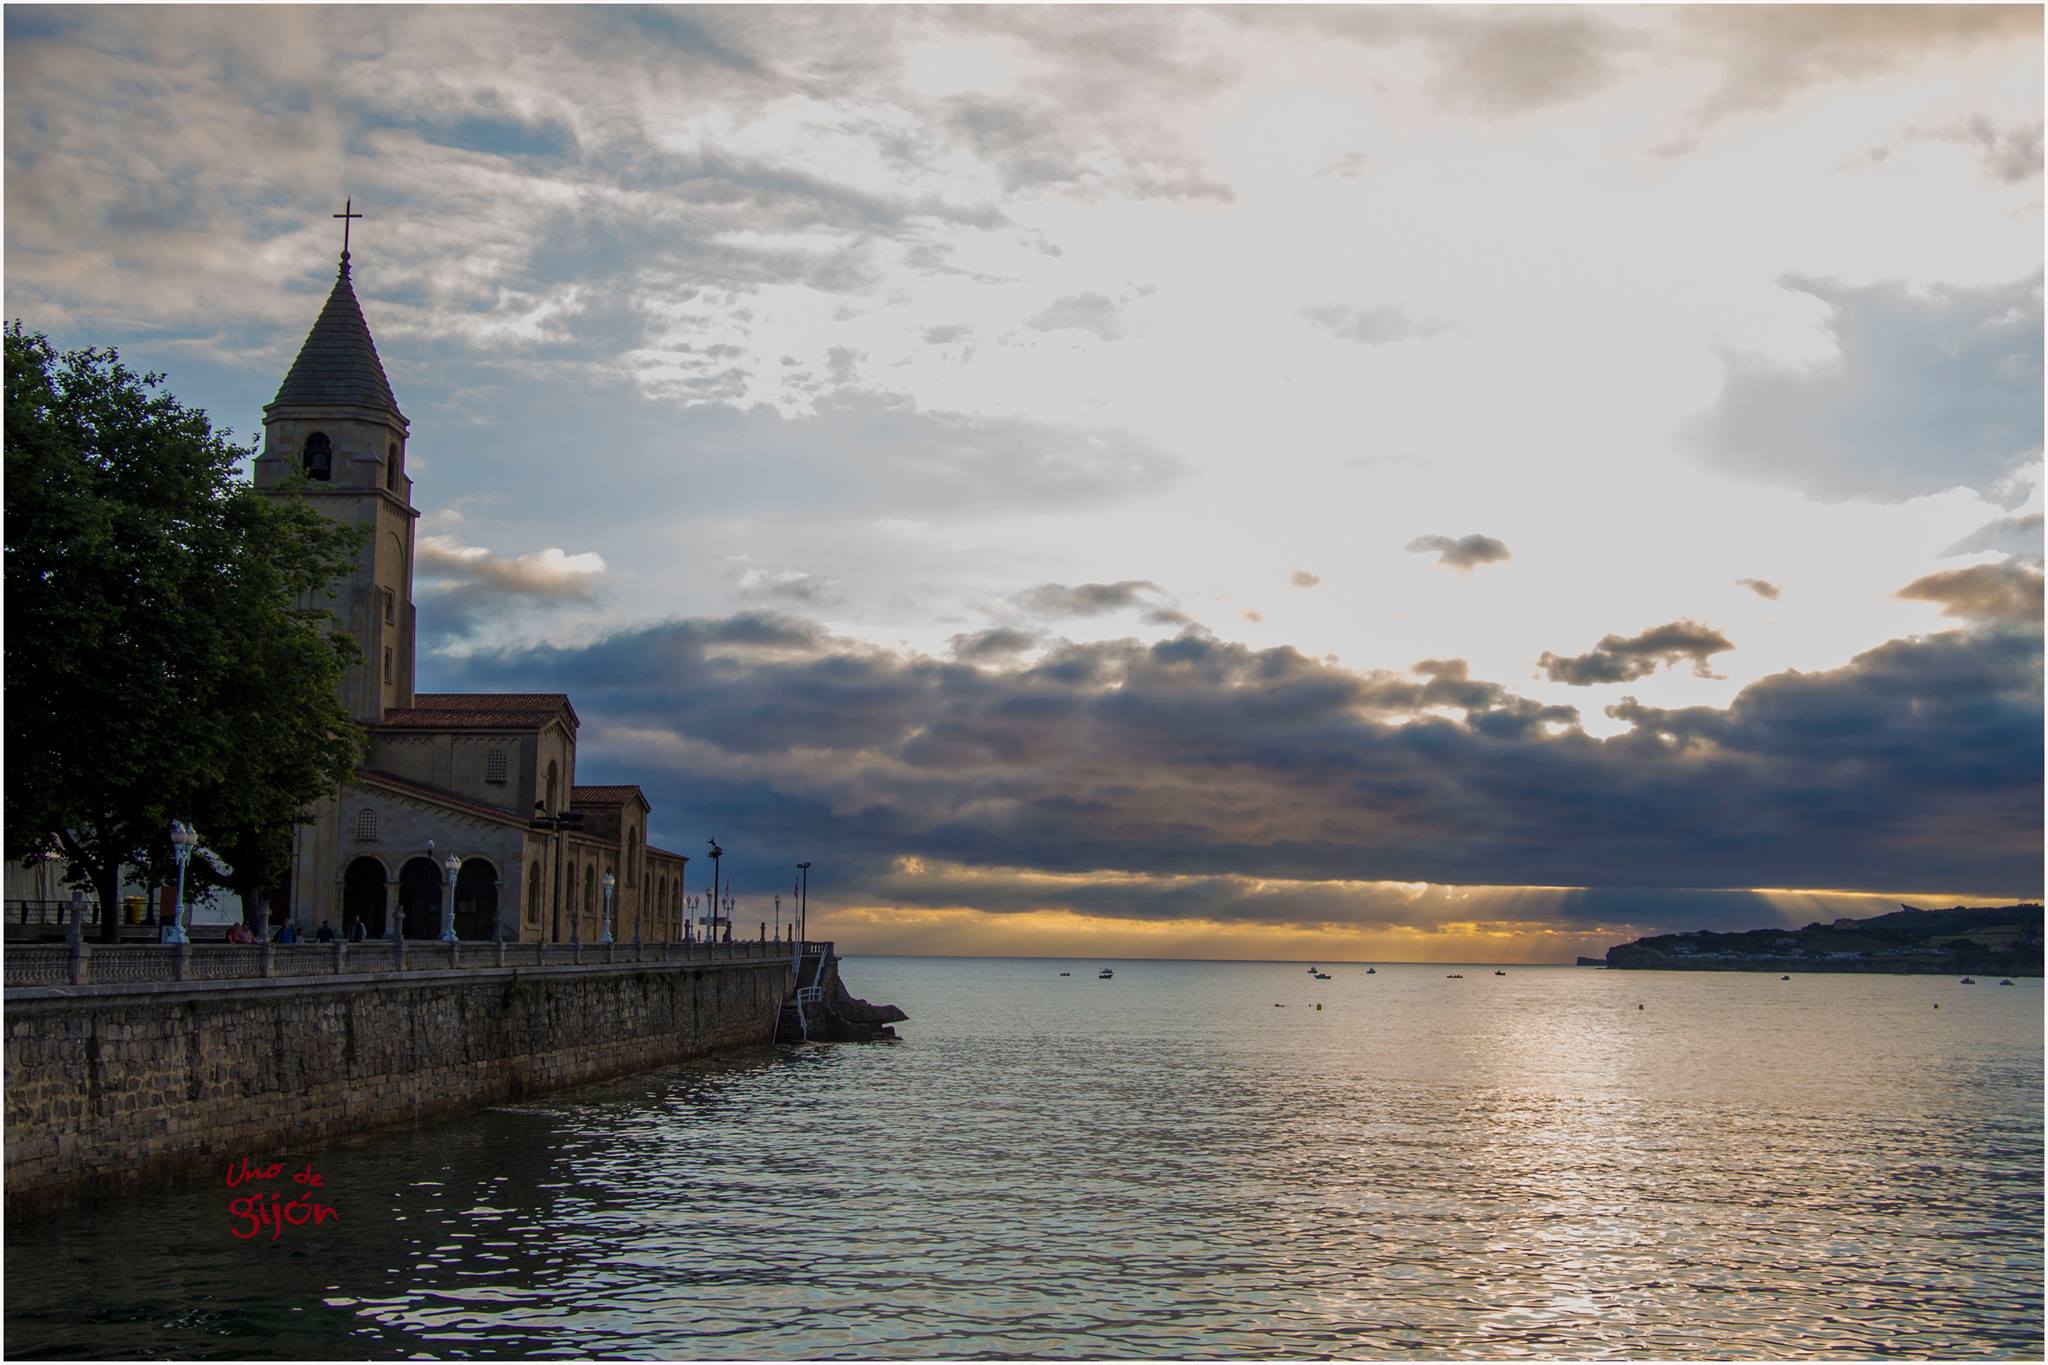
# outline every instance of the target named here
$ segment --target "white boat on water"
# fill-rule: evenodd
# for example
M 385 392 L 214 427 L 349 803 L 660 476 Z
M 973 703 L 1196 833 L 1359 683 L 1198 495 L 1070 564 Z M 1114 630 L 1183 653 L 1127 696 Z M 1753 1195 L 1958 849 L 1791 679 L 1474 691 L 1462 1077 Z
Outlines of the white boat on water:
M 1106 980 L 1113 978 L 1113 970 L 1106 968 L 1099 970 L 1098 979 Z

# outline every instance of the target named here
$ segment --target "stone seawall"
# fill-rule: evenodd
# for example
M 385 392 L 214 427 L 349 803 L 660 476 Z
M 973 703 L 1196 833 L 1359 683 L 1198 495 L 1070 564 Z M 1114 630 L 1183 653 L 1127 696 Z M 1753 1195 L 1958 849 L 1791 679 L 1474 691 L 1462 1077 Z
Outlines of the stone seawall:
M 10 1208 L 82 1192 L 118 1191 L 213 1161 L 239 1157 L 284 1159 L 321 1140 L 378 1127 L 441 1117 L 585 1082 L 771 1042 L 791 976 L 785 961 L 477 970 L 324 978 L 8 990 L 5 1012 L 5 1186 Z

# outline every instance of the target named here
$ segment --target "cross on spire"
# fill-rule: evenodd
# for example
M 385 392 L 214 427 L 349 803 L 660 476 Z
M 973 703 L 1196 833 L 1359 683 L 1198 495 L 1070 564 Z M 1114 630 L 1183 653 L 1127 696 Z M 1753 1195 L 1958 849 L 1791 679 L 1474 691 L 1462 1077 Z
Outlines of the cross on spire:
M 363 218 L 364 215 L 352 213 L 352 198 L 345 200 L 345 209 L 343 213 L 330 216 L 344 221 L 344 242 L 341 257 L 341 268 L 344 275 L 348 272 L 350 256 L 349 247 L 349 231 L 351 220 Z

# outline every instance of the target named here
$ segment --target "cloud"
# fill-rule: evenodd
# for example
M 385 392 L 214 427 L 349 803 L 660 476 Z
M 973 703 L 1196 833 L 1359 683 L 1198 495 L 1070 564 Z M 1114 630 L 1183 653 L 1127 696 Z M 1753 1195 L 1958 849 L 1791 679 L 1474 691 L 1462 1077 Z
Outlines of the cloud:
M 1306 589 L 1318 586 L 1322 581 L 1320 576 L 1309 571 L 1296 569 L 1289 574 L 1289 582 L 1294 587 Z
M 1036 330 L 1047 331 L 1070 329 L 1088 332 L 1106 341 L 1119 340 L 1126 334 L 1119 304 L 1099 292 L 1062 297 L 1026 321 L 1026 325 Z
M 1743 578 L 1736 580 L 1737 585 L 1748 588 L 1758 596 L 1771 601 L 1779 600 L 1782 590 L 1780 585 L 1757 578 Z
M 1484 564 L 1505 561 L 1512 557 L 1504 542 L 1479 534 L 1472 534 L 1459 538 L 1433 534 L 1416 537 L 1405 548 L 1412 553 L 1440 552 L 1438 562 L 1463 572 Z
M 1404 341 L 1424 339 L 1458 329 L 1449 323 L 1414 316 L 1395 306 L 1369 307 L 1331 304 L 1310 306 L 1301 310 L 1300 314 L 1341 338 L 1369 345 L 1381 345 Z
M 1917 887 L 2038 888 L 2041 854 L 2041 642 L 2038 632 L 1962 631 L 1886 644 L 1830 671 L 1775 674 L 1743 689 L 1729 706 L 1658 710 L 1625 698 L 1609 711 L 1628 728 L 1608 740 L 1588 736 L 1570 707 L 1541 706 L 1471 674 L 1464 660 L 1425 660 L 1410 674 L 1350 671 L 1283 647 L 1263 650 L 1200 636 L 1051 645 L 1027 665 L 1000 669 L 852 645 L 797 619 L 756 612 L 740 619 L 672 621 L 622 632 L 590 645 L 433 660 L 440 688 L 569 689 L 584 719 L 582 771 L 628 773 L 650 790 L 656 831 L 716 826 L 739 863 L 739 882 L 775 886 L 790 847 L 830 865 L 841 903 L 897 904 L 901 860 L 1029 875 L 1213 880 L 1210 892 L 1162 894 L 1160 914 L 1270 915 L 1279 901 L 1245 901 L 1240 879 L 1603 887 L 1614 898 L 1680 888 L 1814 887 L 1875 892 Z M 1111 896 L 1077 896 L 1081 913 L 1114 913 Z M 1294 905 L 1280 917 L 1320 918 L 1313 906 Z M 1348 900 L 1330 914 L 1370 913 Z M 957 886 L 943 899 L 974 904 Z
M 1036 633 L 1007 627 L 996 627 L 977 632 L 957 634 L 949 638 L 949 645 L 955 657 L 969 661 L 977 661 L 1013 658 L 1036 647 L 1044 637 Z
M 423 535 L 417 540 L 416 565 L 423 575 L 457 584 L 465 584 L 507 595 L 540 598 L 589 600 L 607 565 L 597 552 L 568 553 L 554 546 L 515 557 L 504 557 L 484 547 L 464 545 L 447 535 Z
M 832 591 L 833 581 L 809 572 L 793 570 L 768 571 L 749 564 L 741 568 L 737 580 L 737 588 L 743 596 L 777 599 L 816 605 L 837 601 Z
M 1147 624 L 1190 625 L 1194 619 L 1173 606 L 1171 595 L 1150 580 L 1126 580 L 1115 583 L 1085 583 L 1071 586 L 1055 583 L 1047 583 L 1018 595 L 1014 600 L 1021 609 L 1033 615 L 1048 618 L 1097 616 L 1124 609 L 1140 609 Z
M 2040 566 L 2043 560 L 2043 513 L 2037 513 L 2001 518 L 1986 525 L 1944 550 L 1942 558 L 1988 551 L 2000 553 Z
M 1723 389 L 1712 407 L 1691 424 L 1687 436 L 1716 466 L 1793 487 L 1830 502 L 1858 498 L 1892 502 L 1960 486 L 1991 492 L 2019 466 L 2037 459 L 2042 445 L 2042 276 L 1985 288 L 1940 286 L 1917 292 L 1895 283 L 1856 288 L 1792 276 L 1782 282 L 1825 303 L 1837 356 L 1821 365 L 1792 368 L 1754 357 L 1726 356 Z
M 1630 681 L 1650 675 L 1661 666 L 1670 666 L 1689 660 L 1697 677 L 1714 678 L 1708 662 L 1712 654 L 1733 649 L 1734 645 L 1718 631 L 1694 620 L 1678 620 L 1646 630 L 1635 637 L 1605 636 L 1590 653 L 1568 657 L 1545 652 L 1538 661 L 1551 681 L 1577 686 Z
M 2039 570 L 2013 561 L 1938 572 L 1916 580 L 1895 594 L 1902 599 L 1939 603 L 1945 616 L 1976 622 L 2038 627 L 2042 623 L 2044 607 L 2043 573 Z
M 2043 172 L 2043 124 L 2039 120 L 2030 125 L 2018 125 L 2002 131 L 1984 114 L 1974 114 L 1937 129 L 1909 129 L 1906 139 L 1950 142 L 1978 148 L 1986 173 L 2003 183 L 2016 184 L 2041 177 Z

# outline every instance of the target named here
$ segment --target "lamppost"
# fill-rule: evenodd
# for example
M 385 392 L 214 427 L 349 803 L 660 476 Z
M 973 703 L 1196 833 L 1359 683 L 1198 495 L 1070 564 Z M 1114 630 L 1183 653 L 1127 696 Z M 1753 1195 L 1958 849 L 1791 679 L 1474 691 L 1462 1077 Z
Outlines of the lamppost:
M 795 865 L 801 874 L 801 878 L 797 914 L 797 935 L 799 942 L 803 941 L 807 932 L 807 898 L 808 872 L 812 864 L 808 860 Z
M 178 875 L 173 924 L 163 938 L 166 943 L 183 944 L 188 942 L 184 893 L 186 870 L 193 848 L 197 844 L 199 836 L 191 826 L 175 819 L 171 822 L 170 839 Z
M 687 944 L 690 939 L 690 922 L 684 909 L 684 901 L 690 889 L 690 855 L 686 853 L 677 853 L 682 861 L 682 875 L 676 887 L 676 919 L 682 920 L 682 941 Z
M 715 943 L 717 936 L 718 901 L 720 892 L 719 864 L 723 851 L 714 838 L 709 841 L 714 870 L 712 885 L 705 899 L 706 911 L 706 943 Z
M 534 814 L 529 823 L 530 828 L 551 833 L 554 868 L 552 883 L 552 941 L 560 942 L 562 938 L 562 870 L 561 835 L 564 831 L 577 832 L 584 828 L 583 812 L 571 810 L 548 815 L 543 801 L 536 801 L 533 808 Z
M 774 936 L 776 941 L 780 943 L 780 904 L 781 898 L 778 892 L 774 898 Z
M 735 907 L 735 902 L 728 884 L 722 904 L 723 933 L 722 937 L 724 942 L 730 943 Z
M 461 868 L 461 859 L 452 853 L 445 861 L 447 893 L 443 911 L 440 940 L 445 943 L 457 942 L 457 935 L 454 926 L 455 899 L 457 878 Z
M 684 898 L 685 917 L 684 924 L 684 942 L 689 943 L 694 941 L 692 923 L 700 900 L 699 896 L 686 894 Z
M 613 873 L 608 870 L 604 875 L 602 881 L 605 898 L 605 920 L 600 942 L 609 945 L 614 941 L 612 931 L 613 899 L 615 880 Z

